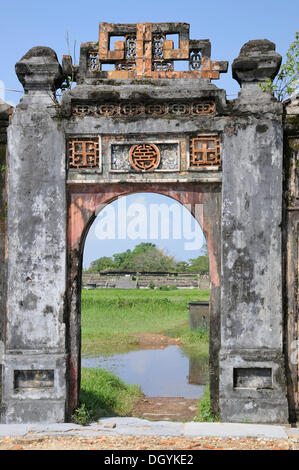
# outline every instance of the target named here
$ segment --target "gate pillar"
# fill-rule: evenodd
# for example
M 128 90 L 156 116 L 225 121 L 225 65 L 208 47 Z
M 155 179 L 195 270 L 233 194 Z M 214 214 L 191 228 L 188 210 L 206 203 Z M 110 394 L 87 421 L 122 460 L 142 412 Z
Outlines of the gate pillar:
M 6 302 L 6 264 L 5 253 L 6 227 L 7 205 L 6 182 L 6 149 L 7 137 L 6 133 L 10 118 L 14 108 L 0 99 L 0 391 L 2 387 L 2 369 L 4 349 L 5 316 Z M 0 407 L 1 405 L 1 397 L 0 399 Z
M 285 341 L 285 350 L 287 357 L 287 374 L 290 422 L 296 422 L 299 418 L 299 366 L 298 362 L 299 354 L 298 290 L 299 254 L 298 245 L 299 223 L 299 174 L 298 170 L 299 152 L 299 98 L 298 93 L 284 103 L 285 110 L 284 131 L 284 173 L 285 177 L 284 192 L 284 234 L 283 245 L 285 261 L 284 262 L 284 302 L 286 315 L 284 323 L 285 331 L 284 339 Z
M 285 378 L 285 367 L 283 354 L 282 267 L 281 231 L 282 213 L 282 159 L 283 151 L 282 106 L 271 94 L 262 91 L 258 85 L 268 77 L 273 78 L 279 69 L 281 58 L 270 41 L 248 41 L 242 48 L 239 56 L 233 63 L 233 77 L 240 83 L 242 88 L 232 108 L 232 124 L 225 134 L 223 162 L 222 257 L 222 320 L 220 363 L 220 412 L 222 421 L 288 422 L 288 411 Z
M 7 319 L 3 374 L 2 423 L 63 422 L 65 418 L 65 347 L 64 302 L 66 271 L 66 214 L 65 191 L 65 145 L 59 129 L 59 121 L 52 118 L 56 114 L 54 92 L 62 80 L 62 73 L 55 52 L 49 48 L 34 47 L 16 64 L 16 71 L 26 93 L 16 109 L 8 130 L 8 191 L 7 248 L 8 263 L 7 282 Z

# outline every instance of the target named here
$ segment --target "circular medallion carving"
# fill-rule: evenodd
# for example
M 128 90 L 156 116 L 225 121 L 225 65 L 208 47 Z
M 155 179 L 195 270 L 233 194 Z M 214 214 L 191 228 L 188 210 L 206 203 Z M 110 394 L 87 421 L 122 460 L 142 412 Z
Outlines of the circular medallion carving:
M 160 153 L 158 147 L 153 144 L 143 143 L 141 144 L 137 144 L 132 146 L 129 152 L 130 162 L 133 168 L 137 170 L 141 170 L 145 171 L 150 170 L 157 168 L 160 162 Z

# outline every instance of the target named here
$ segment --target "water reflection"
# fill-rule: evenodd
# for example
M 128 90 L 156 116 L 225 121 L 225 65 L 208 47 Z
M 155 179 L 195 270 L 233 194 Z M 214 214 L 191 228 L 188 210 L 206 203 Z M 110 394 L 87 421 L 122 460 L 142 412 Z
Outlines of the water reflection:
M 189 371 L 188 382 L 189 384 L 206 385 L 209 381 L 209 370 L 207 361 L 202 361 L 197 358 L 190 358 L 189 361 Z
M 89 368 L 98 368 L 105 369 L 115 374 L 121 379 L 128 384 L 139 384 L 146 396 L 153 397 L 171 397 L 200 398 L 203 393 L 203 385 L 208 382 L 208 370 L 206 364 L 193 358 L 189 360 L 188 358 L 178 346 L 169 346 L 164 349 L 144 350 L 132 351 L 125 354 L 117 354 L 109 356 L 82 356 L 82 367 Z M 197 371 L 201 368 L 201 372 Z

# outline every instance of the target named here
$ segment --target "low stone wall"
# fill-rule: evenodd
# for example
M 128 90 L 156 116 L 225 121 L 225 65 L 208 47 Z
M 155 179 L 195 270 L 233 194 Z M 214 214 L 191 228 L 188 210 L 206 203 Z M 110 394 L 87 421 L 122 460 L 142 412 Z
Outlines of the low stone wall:
M 193 277 L 177 276 L 179 277 L 173 276 L 147 276 L 138 278 L 138 284 L 139 288 L 148 288 L 151 283 L 156 287 L 165 286 L 181 288 L 186 288 L 184 289 L 193 288 L 199 288 L 199 280 L 197 276 Z
M 202 330 L 208 330 L 210 321 L 209 318 L 210 317 L 209 312 L 209 301 L 192 301 L 188 303 L 190 329 L 193 330 L 201 329 Z
M 82 274 L 82 288 L 127 288 L 123 285 L 128 284 L 128 288 L 132 288 L 134 281 L 135 283 L 135 288 L 143 288 L 145 289 L 154 286 L 155 288 L 164 286 L 175 287 L 182 289 L 189 289 L 194 288 L 209 289 L 209 279 L 190 274 L 166 275 L 150 275 L 130 276 L 126 275 L 118 276 L 106 275 L 94 273 L 85 273 Z

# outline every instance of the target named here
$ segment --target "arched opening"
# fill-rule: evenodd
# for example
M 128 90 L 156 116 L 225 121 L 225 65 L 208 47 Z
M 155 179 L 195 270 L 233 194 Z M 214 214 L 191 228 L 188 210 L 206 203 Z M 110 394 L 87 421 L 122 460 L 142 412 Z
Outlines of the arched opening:
M 83 264 L 83 254 L 87 236 L 93 232 L 89 230 L 93 223 L 104 208 L 112 208 L 114 204 L 125 200 L 121 196 L 135 195 L 130 198 L 140 198 L 145 193 L 156 193 L 156 198 L 159 193 L 161 198 L 166 196 L 170 197 L 172 202 L 176 201 L 186 206 L 188 211 L 193 215 L 203 228 L 203 232 L 207 243 L 207 250 L 209 253 L 211 272 L 211 286 L 210 321 L 211 327 L 215 326 L 215 318 L 218 318 L 219 294 L 219 253 L 217 250 L 217 233 L 219 222 L 219 193 L 211 186 L 210 191 L 203 193 L 191 185 L 180 187 L 168 184 L 163 188 L 158 184 L 156 189 L 153 184 L 149 187 L 129 185 L 121 185 L 115 188 L 109 187 L 110 191 L 106 193 L 93 191 L 78 192 L 74 187 L 70 197 L 69 243 L 69 257 L 70 261 L 69 280 L 69 294 L 68 298 L 69 314 L 69 325 L 68 344 L 70 353 L 69 368 L 69 410 L 72 411 L 78 405 L 81 361 L 80 353 L 81 345 L 81 276 L 82 268 L 88 267 Z M 212 404 L 214 399 L 218 400 L 217 391 L 217 385 L 214 379 L 216 373 L 218 378 L 218 356 L 213 355 L 212 365 L 210 360 L 210 379 L 212 395 Z M 154 285 L 153 292 L 158 293 L 167 301 L 171 302 L 176 299 L 168 299 L 179 295 L 180 289 L 166 290 L 165 288 L 157 289 L 158 286 Z M 192 376 L 198 375 L 198 368 L 195 361 L 190 360 L 188 377 L 190 382 L 189 387 L 194 389 L 192 382 Z M 210 336 L 210 354 L 216 351 L 217 346 L 217 342 L 213 336 L 218 338 L 219 328 L 216 328 Z M 83 294 L 83 304 L 85 300 L 90 301 L 93 291 L 99 293 L 100 289 L 93 289 L 95 283 L 91 282 L 87 283 L 92 289 L 87 290 L 87 295 Z M 168 332 L 175 342 L 176 336 L 174 332 L 176 325 L 171 325 L 171 321 L 167 320 L 170 324 L 167 330 L 163 324 L 160 331 Z M 188 318 L 187 299 L 194 302 L 199 300 L 199 296 L 186 298 L 186 294 L 184 295 L 185 307 L 185 315 L 184 319 L 186 328 L 186 318 Z M 135 270 L 139 280 L 130 278 L 130 283 L 139 281 L 140 285 L 145 282 L 135 268 Z M 177 259 L 173 266 L 180 262 L 186 268 L 186 261 Z M 200 247 L 194 247 L 194 253 L 200 255 Z M 168 224 L 168 229 L 173 230 L 178 224 L 174 222 L 171 227 Z M 89 345 L 89 349 L 84 344 L 85 352 L 92 352 Z M 202 394 L 203 386 L 201 386 L 201 391 L 198 391 L 198 399 Z M 144 231 L 139 219 L 139 230 Z M 137 290 L 135 292 L 146 292 L 146 289 Z M 113 254 L 122 252 L 123 251 L 116 249 Z M 164 256 L 170 261 L 170 257 L 164 252 Z M 132 247 L 139 244 L 133 241 Z M 193 293 L 200 292 L 196 287 Z M 188 259 L 194 259 L 197 257 L 193 255 Z M 177 360 L 173 357 L 172 364 Z M 174 346 L 173 351 L 179 348 Z M 111 287 L 116 293 L 117 289 Z M 115 306 L 115 302 L 110 302 L 111 304 Z M 148 287 L 147 292 L 152 291 Z M 111 225 L 107 231 L 111 230 Z M 122 281 L 127 281 L 123 277 Z M 106 297 L 106 307 L 108 302 Z M 182 300 L 177 299 L 182 304 Z M 158 331 L 155 327 L 153 331 Z M 132 328 L 128 336 L 132 333 Z M 135 274 L 127 273 L 132 276 Z M 174 307 L 175 302 L 171 303 Z M 206 300 L 209 300 L 206 294 Z M 147 333 L 143 331 L 138 333 Z M 152 231 L 156 229 L 152 227 Z M 142 243 L 146 243 L 142 239 Z M 207 282 L 203 283 L 207 286 Z M 119 295 L 117 301 L 119 303 Z M 118 308 L 119 313 L 121 309 Z
M 208 256 L 204 236 L 199 224 L 187 208 L 168 196 L 150 193 L 137 193 L 116 199 L 101 210 L 89 230 L 84 245 L 81 312 L 82 311 L 81 404 L 92 412 L 95 420 L 106 414 L 131 415 L 154 419 L 191 420 L 198 414 L 197 405 L 209 383 L 208 351 L 209 347 L 209 275 Z M 116 389 L 117 380 L 115 375 L 128 386 Z M 136 383 L 141 389 L 144 397 L 133 388 Z M 196 209 L 200 218 L 200 206 Z

